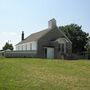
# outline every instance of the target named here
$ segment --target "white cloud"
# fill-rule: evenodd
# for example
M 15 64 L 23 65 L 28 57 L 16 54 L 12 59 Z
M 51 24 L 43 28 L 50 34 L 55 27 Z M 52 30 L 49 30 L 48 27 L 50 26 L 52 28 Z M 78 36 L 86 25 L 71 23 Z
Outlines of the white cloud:
M 14 32 L 1 32 L 0 35 L 7 35 L 16 36 L 18 34 Z

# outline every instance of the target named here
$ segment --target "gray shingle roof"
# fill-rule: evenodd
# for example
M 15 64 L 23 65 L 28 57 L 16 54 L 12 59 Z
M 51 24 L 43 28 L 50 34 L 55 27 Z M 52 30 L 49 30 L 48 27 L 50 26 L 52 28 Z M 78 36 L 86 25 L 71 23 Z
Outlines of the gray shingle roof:
M 17 45 L 29 42 L 33 41 L 37 41 L 39 39 L 48 32 L 51 30 L 49 29 L 45 29 L 45 30 L 38 32 L 34 33 L 30 35 L 22 41 L 17 44 L 15 45 Z

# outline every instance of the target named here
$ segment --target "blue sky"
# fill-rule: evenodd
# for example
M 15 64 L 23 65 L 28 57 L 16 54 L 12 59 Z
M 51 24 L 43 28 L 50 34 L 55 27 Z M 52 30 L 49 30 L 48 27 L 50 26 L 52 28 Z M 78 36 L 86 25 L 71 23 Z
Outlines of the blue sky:
M 77 25 L 82 25 L 83 32 L 84 31 L 90 33 L 90 0 L 0 0 L 0 50 L 4 44 L 9 40 L 13 45 L 17 44 L 21 39 L 21 31 L 25 31 L 25 37 L 26 37 L 32 33 L 35 32 L 42 30 L 48 27 L 48 21 L 53 18 L 55 18 L 57 21 L 57 25 L 60 26 L 69 24 L 74 23 L 79 24 Z

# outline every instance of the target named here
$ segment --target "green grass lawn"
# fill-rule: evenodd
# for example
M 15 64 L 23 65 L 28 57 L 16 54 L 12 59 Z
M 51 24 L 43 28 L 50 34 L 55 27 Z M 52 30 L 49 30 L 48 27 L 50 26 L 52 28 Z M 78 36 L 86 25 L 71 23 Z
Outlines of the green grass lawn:
M 0 90 L 90 90 L 90 61 L 88 60 L 78 60 L 74 61 L 62 60 L 48 60 L 42 59 L 18 58 L 0 58 Z

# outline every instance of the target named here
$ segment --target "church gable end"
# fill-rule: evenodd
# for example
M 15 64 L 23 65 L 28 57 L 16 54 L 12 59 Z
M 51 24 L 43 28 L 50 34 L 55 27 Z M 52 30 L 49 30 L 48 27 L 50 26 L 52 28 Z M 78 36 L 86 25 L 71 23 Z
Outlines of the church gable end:
M 48 28 L 42 31 L 32 34 L 26 38 L 24 40 L 24 35 L 22 35 L 23 37 L 22 36 L 22 41 L 17 44 L 16 46 L 16 50 L 19 51 L 30 51 L 35 50 L 37 54 L 36 53 L 37 57 L 44 58 L 56 58 L 61 55 L 62 52 L 66 54 L 68 52 L 72 52 L 70 51 L 72 48 L 72 44 L 70 40 L 68 38 L 57 26 L 56 21 L 55 19 L 50 19 L 52 20 L 48 21 Z M 65 46 L 64 47 L 64 48 L 61 47 Z M 61 44 L 63 45 L 60 45 Z

